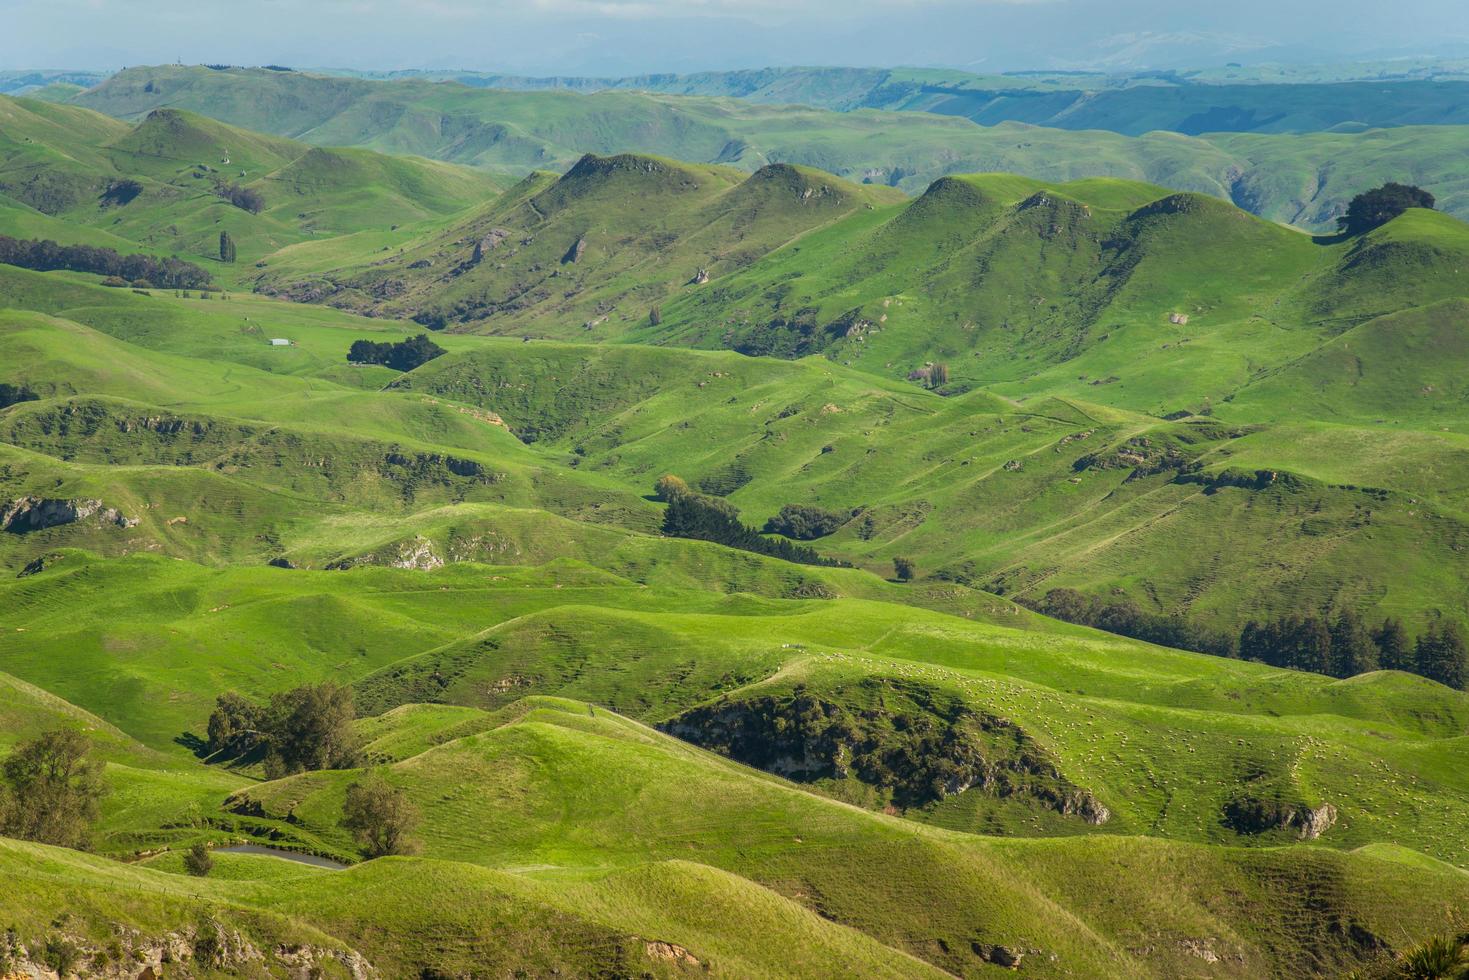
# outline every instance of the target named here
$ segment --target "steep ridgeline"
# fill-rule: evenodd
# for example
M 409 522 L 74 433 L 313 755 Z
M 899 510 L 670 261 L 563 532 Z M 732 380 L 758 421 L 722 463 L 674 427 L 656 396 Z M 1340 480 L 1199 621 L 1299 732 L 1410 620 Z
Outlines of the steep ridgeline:
M 410 317 L 435 328 L 470 324 L 505 333 L 532 332 L 580 340 L 617 338 L 661 315 L 654 310 L 691 284 L 739 270 L 795 239 L 847 217 L 902 200 L 901 194 L 886 188 L 853 185 L 827 174 L 787 165 L 769 165 L 750 176 L 730 168 L 690 165 L 654 157 L 624 155 L 608 157 L 586 156 L 564 175 L 534 174 L 482 210 L 392 254 L 316 276 L 309 271 L 322 252 L 339 252 L 337 243 L 301 247 L 268 262 L 255 284 L 260 291 L 383 315 Z
M 259 69 L 159 66 L 127 69 L 76 98 L 77 103 L 118 117 L 136 120 L 158 106 L 188 109 L 235 125 L 326 145 L 356 146 L 517 172 L 569 168 L 583 155 L 637 152 L 753 170 L 773 161 L 820 168 L 849 180 L 887 184 L 915 194 L 946 174 L 999 171 L 1024 173 L 1054 182 L 1101 176 L 1147 181 L 1230 199 L 1271 220 L 1328 231 L 1351 197 L 1386 174 L 1410 174 L 1453 213 L 1469 214 L 1469 188 L 1460 161 L 1466 132 L 1463 125 L 1424 125 L 1462 120 L 1462 101 L 1446 94 L 1465 84 L 1414 83 L 1361 86 L 1361 113 L 1347 118 L 1395 128 L 1362 132 L 1360 126 L 1337 126 L 1349 86 L 1279 86 L 1299 99 L 1282 115 L 1267 86 L 1143 85 L 1080 95 L 1074 79 L 1008 80 L 1004 97 L 987 97 L 985 85 L 915 73 L 873 91 L 880 107 L 926 110 L 841 112 L 789 103 L 827 104 L 799 80 L 789 92 L 773 81 L 770 101 L 644 91 L 507 91 L 421 77 L 387 81 Z M 859 70 L 818 85 L 842 108 L 852 107 L 836 93 L 845 86 L 867 84 Z M 1426 85 L 1437 94 L 1425 104 L 1404 97 Z M 1140 136 L 1103 131 L 1138 124 Z
M 951 394 L 983 383 L 1015 396 L 1064 393 L 1159 415 L 1221 402 L 1266 370 L 1308 353 L 1328 338 L 1377 317 L 1469 295 L 1469 227 L 1443 214 L 1415 211 L 1361 238 L 1319 239 L 1260 220 L 1222 201 L 1126 181 L 1087 180 L 1057 185 L 1011 175 L 948 176 L 912 202 L 893 203 L 885 193 L 800 168 L 777 164 L 744 179 L 737 172 L 625 155 L 585 158 L 563 177 L 535 175 L 488 207 L 385 258 L 365 251 L 357 262 L 322 273 L 318 268 L 346 249 L 337 243 L 298 246 L 268 260 L 256 283 L 261 291 L 382 315 L 409 317 L 434 328 L 591 341 L 611 340 L 711 348 L 790 358 L 816 354 L 898 380 L 910 376 Z
M 368 151 L 329 149 L 246 131 L 180 109 L 157 109 L 132 125 L 77 107 L 0 96 L 0 232 L 14 237 L 110 247 L 120 252 L 145 251 L 216 260 L 215 271 L 226 281 L 267 253 L 299 241 L 357 233 L 388 239 L 397 225 L 443 217 L 493 197 L 504 183 L 493 175 L 428 160 L 386 156 Z M 223 249 L 220 232 L 226 232 L 234 248 Z

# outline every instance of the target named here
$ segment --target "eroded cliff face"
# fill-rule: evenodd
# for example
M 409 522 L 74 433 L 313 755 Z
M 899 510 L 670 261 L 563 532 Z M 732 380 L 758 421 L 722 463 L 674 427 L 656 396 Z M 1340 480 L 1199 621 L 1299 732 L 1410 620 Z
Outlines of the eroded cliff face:
M 128 517 L 115 508 L 106 506 L 101 500 L 78 498 L 46 498 L 35 496 L 24 496 L 11 501 L 0 508 L 0 529 L 12 533 L 23 534 L 87 520 L 129 529 L 139 523 L 138 519 Z
M 1305 841 L 1317 839 L 1337 822 L 1338 814 L 1336 807 L 1329 803 L 1314 807 L 1304 803 L 1296 803 L 1246 797 L 1229 801 L 1223 808 L 1222 820 L 1225 825 L 1239 834 L 1255 835 L 1278 831 L 1288 832 Z

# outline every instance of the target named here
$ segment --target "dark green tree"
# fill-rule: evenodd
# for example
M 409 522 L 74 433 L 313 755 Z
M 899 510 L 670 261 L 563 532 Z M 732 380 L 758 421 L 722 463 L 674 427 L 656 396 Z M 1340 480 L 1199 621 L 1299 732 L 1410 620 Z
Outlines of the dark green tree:
M 1379 663 L 1379 650 L 1372 637 L 1358 616 L 1349 609 L 1341 613 L 1332 625 L 1330 641 L 1331 658 L 1330 673 L 1337 678 L 1347 678 L 1378 669 Z
M 895 557 L 893 560 L 894 571 L 896 576 L 899 581 L 906 582 L 911 581 L 915 574 L 916 568 L 915 564 L 911 559 L 904 557 Z
M 1466 661 L 1466 647 L 1462 632 L 1456 623 L 1444 622 L 1419 636 L 1415 650 L 1417 672 L 1422 676 L 1456 689 L 1463 690 L 1469 677 L 1469 665 Z
M 1379 664 L 1382 669 L 1405 670 L 1413 670 L 1415 665 L 1413 646 L 1401 621 L 1395 618 L 1388 618 L 1373 632 L 1373 638 L 1379 652 Z
M 1357 195 L 1349 204 L 1346 214 L 1338 218 L 1339 229 L 1347 234 L 1358 235 L 1374 229 L 1397 217 L 1410 208 L 1434 209 L 1436 201 L 1432 194 L 1415 186 L 1390 182 L 1379 187 Z
M 229 231 L 221 230 L 219 238 L 219 257 L 222 262 L 229 263 L 234 263 L 236 260 L 236 246 L 228 232 Z
M 45 733 L 19 745 L 5 761 L 3 771 L 9 801 L 0 810 L 3 821 L 0 831 L 6 836 L 66 847 L 83 848 L 87 847 L 91 826 L 97 818 L 99 802 L 107 792 L 102 763 L 89 757 L 90 741 L 77 730 L 61 729 Z

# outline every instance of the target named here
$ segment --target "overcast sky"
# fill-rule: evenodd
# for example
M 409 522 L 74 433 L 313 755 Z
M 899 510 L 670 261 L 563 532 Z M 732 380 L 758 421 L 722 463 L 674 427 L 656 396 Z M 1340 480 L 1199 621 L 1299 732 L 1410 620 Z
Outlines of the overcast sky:
M 1228 61 L 1327 61 L 1398 55 L 1469 54 L 1469 0 L 865 0 L 228 0 L 0 0 L 0 68 L 110 68 L 177 61 L 363 68 L 461 68 L 534 74 L 618 74 L 791 65 L 940 65 L 986 71 L 1032 68 L 1213 66 Z

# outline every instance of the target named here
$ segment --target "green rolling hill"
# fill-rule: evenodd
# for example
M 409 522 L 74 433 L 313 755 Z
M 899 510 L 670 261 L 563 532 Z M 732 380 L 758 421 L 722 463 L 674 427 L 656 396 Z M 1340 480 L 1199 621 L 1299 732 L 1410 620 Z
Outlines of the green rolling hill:
M 1412 636 L 1468 619 L 1469 433 L 1462 380 L 1469 231 L 1454 215 L 1410 209 L 1366 235 L 1313 238 L 1204 194 L 1112 176 L 946 175 L 913 197 L 792 162 L 611 153 L 635 112 L 662 113 L 677 146 L 716 138 L 685 114 L 691 102 L 612 92 L 601 155 L 583 156 L 562 175 L 527 151 L 519 183 L 447 162 L 321 147 L 410 90 L 442 128 L 477 99 L 510 95 L 428 83 L 181 69 L 124 73 L 114 93 L 155 78 L 184 88 L 142 93 L 128 123 L 77 106 L 0 97 L 0 233 L 198 259 L 220 289 L 102 286 L 100 274 L 0 266 L 0 753 L 23 759 L 32 739 L 59 728 L 81 732 L 107 791 L 82 851 L 0 836 L 0 970 L 366 976 L 1324 977 L 1385 968 L 1421 941 L 1456 929 L 1469 896 L 1469 694 L 1403 670 L 1370 669 L 1354 677 L 1166 648 L 1032 612 L 1052 588 L 1234 638 L 1249 619 L 1352 613 L 1401 619 Z M 283 773 L 259 746 L 236 752 L 210 722 L 221 694 L 255 705 L 331 681 L 351 692 L 355 716 L 336 734 L 357 746 L 328 767 Z M 813 528 L 799 543 L 829 563 L 803 564 L 662 531 L 687 497 L 653 491 L 672 474 L 770 542 Z M 409 853 L 377 858 L 346 826 L 363 781 L 389 790 L 419 815 Z M 233 113 L 276 113 L 289 135 L 263 135 L 143 95 L 228 94 Z M 425 334 L 438 356 L 403 371 L 346 360 L 357 340 L 389 344 Z M 564 109 L 559 147 L 603 96 L 528 92 Z M 215 179 L 259 192 L 259 214 L 229 204 Z M 514 140 L 462 130 L 464 160 Z M 240 242 L 234 265 L 210 260 L 221 226 Z M 827 115 L 884 126 L 923 113 Z M 213 870 L 188 873 L 194 844 L 213 846 Z M 297 85 L 320 86 L 326 103 L 290 102 Z M 0 828 L 30 802 L 0 796 Z
M 386 156 L 362 150 L 313 147 L 286 139 L 244 131 L 192 113 L 166 109 L 149 114 L 133 127 L 79 108 L 0 96 L 0 233 L 160 254 L 219 259 L 219 233 L 226 230 L 237 243 L 239 263 L 246 268 L 263 255 L 293 243 L 351 235 L 380 239 L 373 247 L 384 248 L 399 226 L 438 220 L 495 197 L 506 182 L 486 173 L 427 160 Z M 258 192 L 262 205 L 258 211 L 231 204 L 220 192 L 230 186 Z M 232 270 L 215 268 L 226 279 Z

